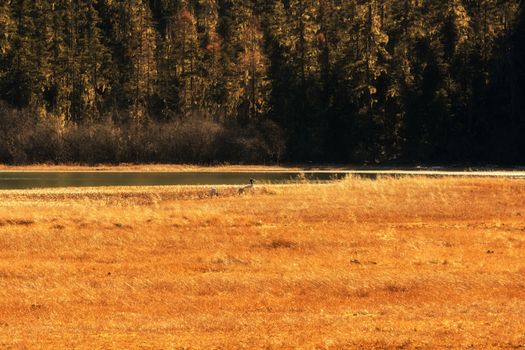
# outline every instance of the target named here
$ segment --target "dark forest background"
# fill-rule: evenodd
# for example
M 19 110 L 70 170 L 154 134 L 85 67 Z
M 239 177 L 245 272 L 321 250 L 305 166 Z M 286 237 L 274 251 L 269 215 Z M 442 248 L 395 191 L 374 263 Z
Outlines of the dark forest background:
M 252 163 L 294 161 L 373 163 L 481 163 L 516 164 L 525 162 L 525 1 L 507 0 L 0 0 L 0 163 L 57 162 L 239 162 Z

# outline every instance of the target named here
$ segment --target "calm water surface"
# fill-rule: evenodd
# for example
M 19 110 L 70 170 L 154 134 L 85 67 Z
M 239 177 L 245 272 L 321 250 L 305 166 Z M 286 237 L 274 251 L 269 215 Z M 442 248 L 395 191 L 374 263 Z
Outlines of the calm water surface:
M 301 173 L 275 173 L 255 172 L 251 173 L 213 172 L 208 173 L 204 172 L 120 172 L 0 172 L 0 189 L 21 189 L 44 188 L 77 187 L 127 186 L 155 186 L 178 185 L 230 185 L 247 184 L 251 177 L 258 182 L 273 183 L 285 183 L 297 178 Z M 308 173 L 304 175 L 309 179 L 316 181 L 325 181 L 343 178 L 345 173 Z

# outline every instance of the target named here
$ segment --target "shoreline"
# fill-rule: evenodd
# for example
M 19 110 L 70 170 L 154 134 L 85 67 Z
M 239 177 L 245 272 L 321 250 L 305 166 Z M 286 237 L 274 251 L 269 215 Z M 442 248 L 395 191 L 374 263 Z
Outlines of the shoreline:
M 0 173 L 34 172 L 73 173 L 137 173 L 141 172 L 149 173 L 253 173 L 342 173 L 358 175 L 413 176 L 436 176 L 499 177 L 512 177 L 525 178 L 525 169 L 521 167 L 514 168 L 478 167 L 423 167 L 419 166 L 409 167 L 388 167 L 325 165 L 306 165 L 302 164 L 290 165 L 224 165 L 208 166 L 177 164 L 144 164 L 95 165 L 91 166 L 83 165 L 51 165 L 39 164 L 18 166 L 6 165 L 0 165 Z

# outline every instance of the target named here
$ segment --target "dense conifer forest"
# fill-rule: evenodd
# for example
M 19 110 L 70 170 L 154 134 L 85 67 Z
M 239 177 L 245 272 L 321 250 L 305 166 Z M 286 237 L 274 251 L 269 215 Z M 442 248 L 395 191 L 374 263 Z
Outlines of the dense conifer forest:
M 519 0 L 0 0 L 0 163 L 61 162 L 236 162 L 321 161 L 363 163 L 522 163 L 525 159 L 525 3 Z

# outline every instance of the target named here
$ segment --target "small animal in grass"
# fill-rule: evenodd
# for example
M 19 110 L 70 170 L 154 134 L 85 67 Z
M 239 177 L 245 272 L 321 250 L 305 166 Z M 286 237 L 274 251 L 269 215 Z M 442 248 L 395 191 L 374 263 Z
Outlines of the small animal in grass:
M 209 190 L 208 194 L 210 198 L 217 197 L 219 196 L 219 192 L 218 192 L 217 188 L 213 187 Z
M 239 189 L 239 194 L 243 194 L 250 190 L 254 187 L 254 182 L 256 182 L 252 179 L 249 180 L 250 183 L 247 185 L 240 188 Z

